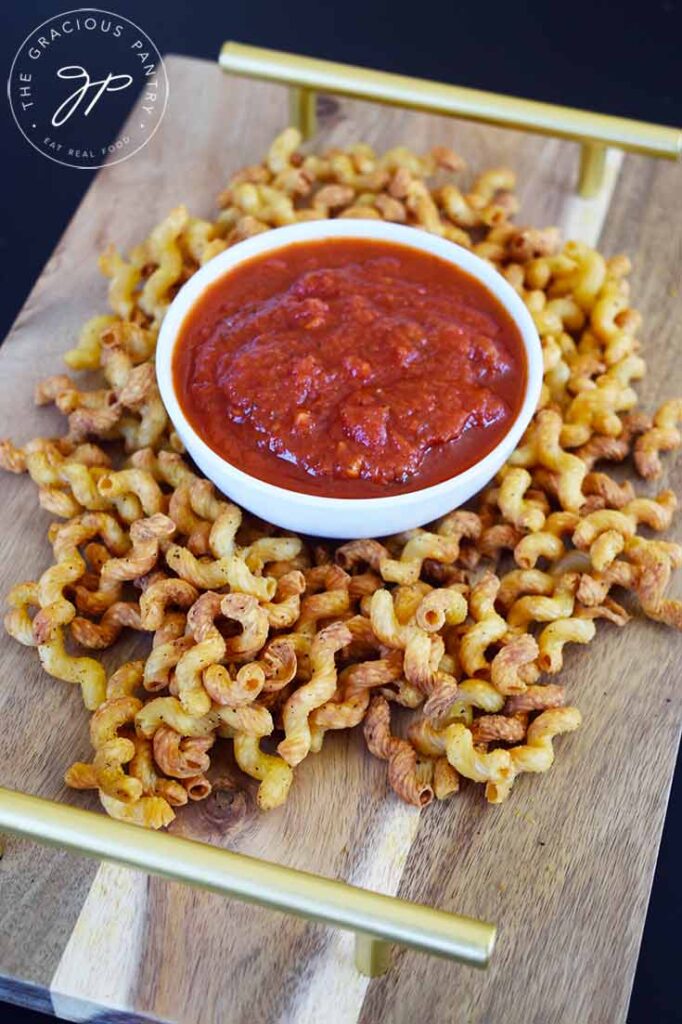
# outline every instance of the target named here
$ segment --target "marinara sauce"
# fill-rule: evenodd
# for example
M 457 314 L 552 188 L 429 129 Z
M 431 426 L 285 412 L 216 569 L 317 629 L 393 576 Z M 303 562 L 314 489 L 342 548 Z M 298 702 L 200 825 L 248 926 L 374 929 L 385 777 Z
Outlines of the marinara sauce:
M 450 478 L 483 458 L 507 432 L 522 405 L 527 369 L 522 337 L 508 313 L 481 283 L 445 260 L 416 249 L 390 242 L 338 238 L 293 244 L 239 265 L 208 288 L 184 319 L 173 357 L 174 388 L 187 419 L 210 447 L 235 466 L 262 480 L 293 490 L 325 496 L 358 498 L 383 496 L 416 490 Z

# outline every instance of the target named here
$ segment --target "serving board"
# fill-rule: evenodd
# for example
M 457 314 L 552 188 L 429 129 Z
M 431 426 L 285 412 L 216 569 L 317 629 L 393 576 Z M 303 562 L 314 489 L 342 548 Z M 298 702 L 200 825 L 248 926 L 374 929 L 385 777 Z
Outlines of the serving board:
M 604 623 L 589 648 L 571 648 L 561 682 L 585 716 L 579 732 L 558 742 L 557 763 L 547 775 L 520 778 L 508 803 L 491 808 L 473 784 L 452 800 L 420 811 L 400 803 L 386 786 L 385 766 L 365 753 L 359 734 L 330 735 L 321 753 L 303 762 L 287 805 L 265 816 L 256 810 L 253 789 L 235 790 L 229 776 L 208 800 L 179 812 L 173 831 L 256 856 L 498 923 L 498 943 L 487 973 L 408 951 L 397 951 L 389 974 L 371 981 L 355 973 L 351 936 L 158 879 L 10 838 L 0 865 L 0 997 L 76 1020 L 147 1019 L 191 1024 L 304 1024 L 322 1019 L 331 1024 L 400 1024 L 422 1019 L 432 1024 L 614 1024 L 625 1018 L 677 749 L 680 698 L 674 687 L 682 640 L 667 629 L 639 619 L 622 631 Z M 99 173 L 0 351 L 0 434 L 19 440 L 59 430 L 57 413 L 31 406 L 33 384 L 57 370 L 84 319 L 105 307 L 105 285 L 96 268 L 96 255 L 109 241 L 124 249 L 140 240 L 171 206 L 183 201 L 200 216 L 211 213 L 214 197 L 237 167 L 258 160 L 287 119 L 286 89 L 225 77 L 213 64 L 172 56 L 166 61 L 172 90 L 167 114 L 157 134 L 136 157 Z M 366 104 L 325 99 L 321 106 L 319 144 L 328 146 L 363 139 L 380 148 L 404 142 L 419 152 L 438 142 L 453 145 L 473 169 L 508 163 L 518 172 L 522 223 L 561 225 L 570 236 L 598 243 L 607 255 L 625 251 L 634 259 L 634 300 L 645 316 L 644 338 L 650 370 L 641 387 L 647 408 L 682 390 L 679 326 L 682 312 L 675 286 L 680 264 L 679 167 L 611 152 L 605 191 L 594 201 L 575 198 L 576 145 Z M 61 780 L 68 764 L 89 754 L 87 723 L 78 688 L 46 677 L 34 655 L 1 635 L 0 784 L 97 811 L 93 795 L 65 790 Z M 35 578 L 48 563 L 47 514 L 36 508 L 34 486 L 25 478 L 2 476 L 0 592 L 19 579 Z M 682 471 L 672 455 L 662 484 L 682 492 Z

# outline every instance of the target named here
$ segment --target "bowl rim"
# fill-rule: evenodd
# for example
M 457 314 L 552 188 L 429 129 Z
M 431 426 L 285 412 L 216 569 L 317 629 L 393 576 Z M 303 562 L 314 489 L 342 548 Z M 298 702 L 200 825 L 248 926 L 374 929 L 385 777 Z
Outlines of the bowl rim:
M 155 358 L 156 375 L 161 397 L 170 420 L 188 449 L 187 437 L 207 463 L 235 481 L 235 490 L 247 486 L 275 499 L 309 509 L 341 510 L 345 506 L 362 502 L 371 509 L 391 510 L 444 496 L 456 486 L 463 488 L 482 477 L 489 480 L 499 468 L 500 452 L 504 448 L 503 462 L 507 459 L 521 438 L 537 409 L 543 380 L 542 350 L 539 335 L 529 312 L 519 295 L 493 265 L 456 243 L 416 227 L 369 219 L 346 218 L 306 221 L 271 229 L 237 243 L 210 259 L 185 282 L 166 310 L 158 335 Z M 174 349 L 186 317 L 205 290 L 239 264 L 298 242 L 317 241 L 337 237 L 388 241 L 435 255 L 457 266 L 476 279 L 492 292 L 512 318 L 521 336 L 526 356 L 527 370 L 524 399 L 514 420 L 507 431 L 490 452 L 463 471 L 435 484 L 398 494 L 374 497 L 333 497 L 302 492 L 270 483 L 239 468 L 215 451 L 199 434 L 186 417 L 175 391 L 172 368 Z

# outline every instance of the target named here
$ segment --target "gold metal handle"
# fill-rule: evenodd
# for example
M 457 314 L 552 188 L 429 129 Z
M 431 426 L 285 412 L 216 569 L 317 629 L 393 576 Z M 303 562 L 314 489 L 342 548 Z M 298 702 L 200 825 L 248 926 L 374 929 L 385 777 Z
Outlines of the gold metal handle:
M 586 198 L 598 192 L 602 182 L 605 150 L 609 146 L 658 158 L 676 159 L 682 149 L 682 133 L 679 129 L 430 81 L 230 42 L 225 42 L 218 59 L 224 71 L 240 75 L 278 82 L 292 87 L 292 117 L 307 139 L 315 131 L 315 95 L 318 91 L 465 119 L 577 141 L 583 146 L 578 187 L 580 194 Z
M 97 814 L 0 787 L 0 828 L 42 843 L 64 847 L 78 853 L 121 864 L 249 902 L 356 932 L 356 965 L 361 972 L 372 976 L 384 972 L 389 965 L 387 943 L 395 943 L 480 968 L 487 966 L 495 941 L 494 925 L 399 899 L 169 834 L 150 831 Z

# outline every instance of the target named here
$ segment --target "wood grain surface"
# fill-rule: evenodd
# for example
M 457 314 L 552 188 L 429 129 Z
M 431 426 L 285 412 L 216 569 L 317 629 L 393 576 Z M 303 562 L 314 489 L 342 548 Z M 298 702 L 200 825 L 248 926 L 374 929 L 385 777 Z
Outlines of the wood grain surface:
M 614 1024 L 625 1018 L 677 748 L 680 706 L 675 667 L 682 649 L 679 635 L 639 619 L 622 632 L 603 624 L 592 646 L 571 651 L 561 680 L 585 717 L 580 732 L 560 741 L 551 773 L 520 779 L 508 804 L 487 807 L 479 787 L 468 787 L 453 801 L 419 810 L 401 804 L 386 787 L 385 766 L 366 755 L 357 734 L 329 736 L 322 753 L 303 762 L 287 805 L 265 815 L 256 810 L 253 790 L 227 765 L 210 799 L 180 811 L 172 830 L 221 846 L 498 923 L 499 937 L 491 968 L 485 973 L 401 950 L 387 976 L 371 981 L 354 972 L 351 936 L 126 870 L 9 838 L 0 868 L 0 997 L 45 1008 L 71 1020 L 127 1018 L 202 1024 L 303 1024 L 320 1020 L 341 1024 L 427 1021 L 431 1024 Z M 122 249 L 137 242 L 178 201 L 205 216 L 232 171 L 259 158 L 286 121 L 287 99 L 284 89 L 225 77 L 211 64 L 172 56 L 167 61 L 172 94 L 164 123 L 145 149 L 129 161 L 101 171 L 41 276 L 0 354 L 0 433 L 19 441 L 52 431 L 54 412 L 31 406 L 34 382 L 58 369 L 83 320 L 105 306 L 105 284 L 96 270 L 96 254 L 110 241 Z M 645 316 L 643 338 L 650 369 L 641 389 L 648 407 L 682 389 L 677 279 L 680 265 L 679 168 L 634 157 L 610 156 L 608 189 L 598 201 L 574 198 L 577 146 L 369 105 L 324 99 L 319 142 L 342 144 L 361 138 L 381 148 L 403 142 L 418 151 L 438 142 L 453 145 L 473 168 L 509 163 L 519 174 L 522 223 L 561 225 L 570 236 L 597 242 L 608 255 L 626 250 L 634 260 L 633 299 Z M 87 722 L 78 689 L 44 676 L 34 654 L 2 635 L 0 784 L 96 810 L 92 796 L 64 789 L 61 779 L 67 765 L 88 752 Z M 37 508 L 31 481 L 3 475 L 0 591 L 19 579 L 35 578 L 48 562 L 47 514 Z M 681 474 L 672 456 L 665 485 L 682 492 Z

